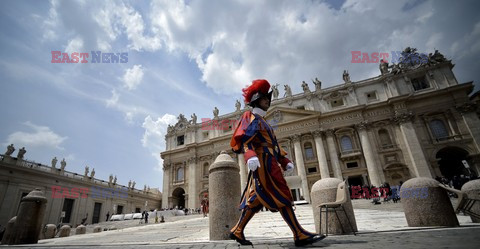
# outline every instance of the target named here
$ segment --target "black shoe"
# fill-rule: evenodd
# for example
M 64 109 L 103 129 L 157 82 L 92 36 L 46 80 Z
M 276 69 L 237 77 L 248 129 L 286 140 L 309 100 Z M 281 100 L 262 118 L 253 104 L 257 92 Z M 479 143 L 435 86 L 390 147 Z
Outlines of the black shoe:
M 306 239 L 300 240 L 295 241 L 295 246 L 297 246 L 298 247 L 307 245 L 312 244 L 325 238 L 327 236 L 323 235 L 315 235 Z
M 248 240 L 244 239 L 242 239 L 238 238 L 232 231 L 232 234 L 231 232 L 229 236 L 230 238 L 231 239 L 237 241 L 239 244 L 244 245 L 251 245 L 253 246 L 252 242 Z

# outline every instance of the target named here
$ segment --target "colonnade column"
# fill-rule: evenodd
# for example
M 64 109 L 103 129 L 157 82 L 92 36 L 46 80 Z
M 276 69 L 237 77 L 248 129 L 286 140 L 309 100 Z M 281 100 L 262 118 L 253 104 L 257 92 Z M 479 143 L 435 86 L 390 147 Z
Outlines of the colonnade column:
M 163 184 L 162 203 L 162 208 L 169 208 L 168 203 L 169 190 L 169 186 L 170 182 L 169 183 L 170 176 L 169 178 L 170 172 L 171 164 L 164 163 L 163 172 Z
M 193 156 L 188 159 L 189 166 L 188 169 L 188 208 L 196 208 L 197 206 L 197 198 L 198 200 L 196 186 L 197 173 L 197 169 L 196 165 L 197 161 L 197 157 Z
M 310 203 L 310 193 L 308 185 L 308 181 L 307 179 L 306 172 L 304 164 L 302 149 L 300 141 L 300 135 L 295 135 L 291 137 L 291 138 L 294 143 L 294 148 L 296 163 L 297 171 L 301 179 L 302 183 L 302 188 L 304 197 L 307 202 Z
M 399 125 L 401 131 L 402 137 L 406 145 L 407 151 L 412 163 L 412 168 L 415 174 L 415 177 L 427 177 L 432 178 L 432 175 L 429 169 L 427 160 L 426 159 L 424 153 L 412 122 L 413 116 L 411 113 L 397 113 L 394 119 Z
M 333 174 L 334 172 L 334 177 L 343 180 L 343 177 L 339 161 L 335 143 L 334 138 L 333 130 L 331 129 L 330 129 L 326 131 L 327 139 L 327 143 L 330 157 L 330 161 L 332 166 Z
M 370 184 L 374 186 L 379 187 L 382 183 L 379 174 L 379 169 L 376 164 L 372 147 L 368 138 L 368 134 L 366 130 L 366 123 L 361 123 L 356 125 L 357 131 L 359 134 L 364 157 L 366 162 L 367 166 L 368 175 L 370 180 Z
M 320 131 L 314 131 L 313 133 L 315 142 L 317 155 L 319 164 L 319 168 L 321 176 L 322 179 L 330 177 L 325 151 L 323 141 L 322 132 Z

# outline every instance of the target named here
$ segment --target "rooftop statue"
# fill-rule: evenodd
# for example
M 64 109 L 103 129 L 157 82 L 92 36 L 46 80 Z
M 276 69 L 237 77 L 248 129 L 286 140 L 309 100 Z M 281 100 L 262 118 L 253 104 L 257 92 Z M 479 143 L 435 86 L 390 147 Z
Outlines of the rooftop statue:
M 285 86 L 284 84 L 284 88 L 285 92 L 284 97 L 290 97 L 292 96 L 292 92 L 290 87 L 287 83 Z
M 15 145 L 11 144 L 7 146 L 7 151 L 5 152 L 5 156 L 6 155 L 10 156 L 15 150 L 14 146 Z

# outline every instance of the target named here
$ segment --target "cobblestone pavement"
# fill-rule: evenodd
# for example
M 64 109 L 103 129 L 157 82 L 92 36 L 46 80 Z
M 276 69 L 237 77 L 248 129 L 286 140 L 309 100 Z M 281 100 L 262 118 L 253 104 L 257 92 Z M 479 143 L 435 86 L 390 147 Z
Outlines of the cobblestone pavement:
M 458 228 L 411 228 L 407 226 L 406 220 L 403 212 L 382 210 L 391 204 L 379 205 L 368 205 L 366 200 L 354 200 L 356 222 L 359 229 L 359 235 L 330 236 L 324 240 L 308 247 L 324 248 L 480 248 L 480 224 L 473 224 L 468 216 L 457 216 L 462 227 Z M 94 234 L 74 235 L 69 237 L 40 240 L 38 244 L 19 246 L 17 247 L 52 248 L 83 248 L 87 247 L 116 248 L 238 248 L 238 244 L 233 241 L 209 241 L 208 219 L 197 215 L 183 218 L 176 218 L 169 222 L 158 224 L 150 224 L 123 228 L 117 222 L 118 229 Z M 246 227 L 245 234 L 254 244 L 255 248 L 294 248 L 290 230 L 278 213 L 264 212 L 259 212 Z M 297 206 L 296 213 L 299 221 L 306 230 L 314 231 L 313 213 L 310 205 Z M 397 210 L 401 205 L 393 204 L 390 209 Z

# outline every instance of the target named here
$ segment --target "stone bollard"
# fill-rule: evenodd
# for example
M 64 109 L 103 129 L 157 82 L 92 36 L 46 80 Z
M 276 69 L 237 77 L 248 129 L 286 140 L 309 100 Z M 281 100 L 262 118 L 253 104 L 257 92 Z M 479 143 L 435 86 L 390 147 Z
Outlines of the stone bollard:
M 36 188 L 36 189 L 32 191 L 26 196 L 22 198 L 14 228 L 15 234 L 13 244 L 34 244 L 38 242 L 41 230 L 42 230 L 42 223 L 45 213 L 46 206 L 47 200 L 40 188 Z
M 223 150 L 209 169 L 209 240 L 225 240 L 229 239 L 230 230 L 236 223 L 240 215 L 238 208 L 240 195 L 240 178 L 238 164 Z
M 320 208 L 318 207 L 321 203 L 334 202 L 336 201 L 336 197 L 338 184 L 342 182 L 339 178 L 324 178 L 314 183 L 311 192 L 311 199 L 314 216 L 315 228 L 317 233 L 322 234 L 326 234 L 326 214 L 324 211 L 321 216 L 321 222 L 322 226 L 320 229 Z M 328 214 L 328 234 L 348 234 L 353 233 L 344 212 L 337 208 L 337 213 L 340 219 L 340 222 L 332 209 L 329 209 Z M 347 194 L 347 201 L 344 205 L 344 208 L 347 214 L 351 224 L 355 232 L 358 230 L 352 205 L 349 194 Z M 343 225 L 344 232 L 342 232 L 342 227 Z
M 14 227 L 16 220 L 17 217 L 15 216 L 9 220 L 6 227 L 5 232 L 2 239 L 1 244 L 9 244 L 9 245 L 13 244 L 14 236 L 15 232 L 14 231 Z
M 102 231 L 102 228 L 99 226 L 95 226 L 93 230 L 93 233 L 98 233 Z
M 476 179 L 478 180 L 473 180 L 466 183 L 462 186 L 461 190 L 467 194 L 469 199 L 475 199 L 480 200 L 480 179 Z M 472 206 L 471 211 L 477 214 L 480 214 L 480 204 L 478 201 Z M 472 216 L 470 216 L 472 220 L 473 223 L 480 223 L 480 219 Z
M 86 233 L 86 227 L 84 225 L 81 225 L 77 226 L 75 231 L 75 235 L 84 234 Z
M 54 238 L 56 234 L 57 230 L 56 226 L 53 224 L 46 224 L 43 230 L 43 239 L 47 239 Z
M 459 226 L 459 223 L 450 200 L 446 191 L 438 186 L 439 182 L 431 178 L 420 177 L 418 178 L 413 178 L 407 181 L 401 186 L 400 193 L 401 200 L 409 228 L 410 227 L 444 226 L 453 227 Z
M 59 237 L 69 237 L 70 235 L 70 233 L 71 229 L 69 225 L 63 225 L 60 229 L 59 233 Z
M 165 221 L 165 219 L 163 215 L 162 214 L 160 221 L 160 223 L 164 223 Z

